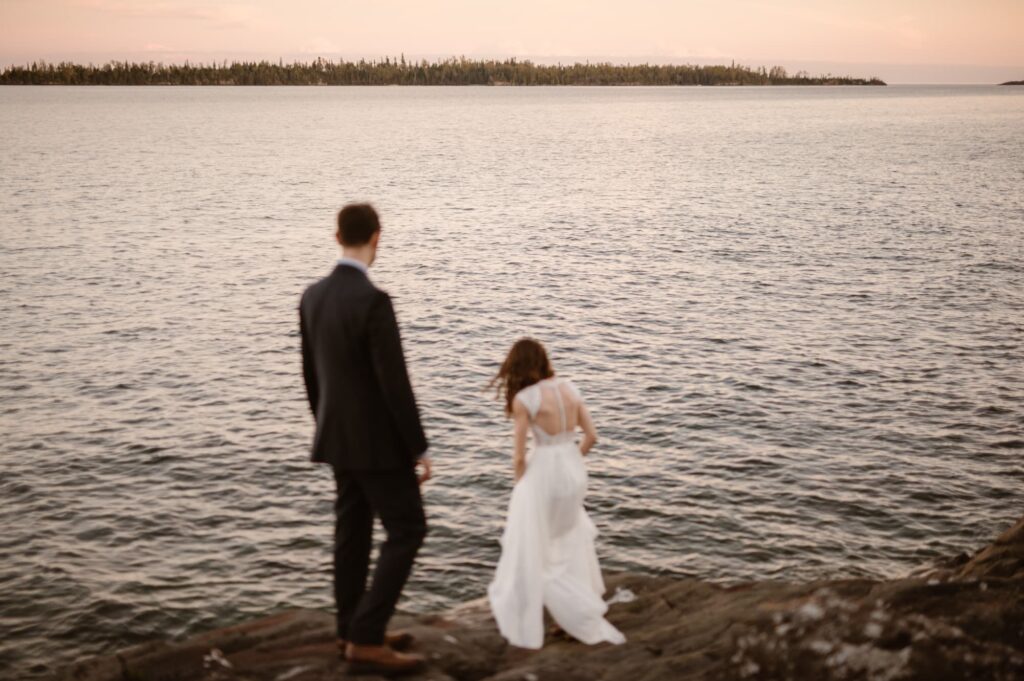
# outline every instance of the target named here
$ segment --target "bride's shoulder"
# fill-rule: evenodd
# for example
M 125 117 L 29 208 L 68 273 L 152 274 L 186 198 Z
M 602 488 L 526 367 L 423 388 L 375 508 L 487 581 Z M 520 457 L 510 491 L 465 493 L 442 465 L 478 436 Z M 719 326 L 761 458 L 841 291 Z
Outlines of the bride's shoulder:
M 572 395 L 579 400 L 581 398 L 581 394 L 579 390 L 575 384 L 570 378 L 564 377 L 560 377 L 558 380 L 559 384 L 566 386 L 570 393 Z
M 534 415 L 539 408 L 541 400 L 541 396 L 538 384 L 533 384 L 519 390 L 515 395 L 514 399 L 521 401 L 526 407 L 531 417 Z

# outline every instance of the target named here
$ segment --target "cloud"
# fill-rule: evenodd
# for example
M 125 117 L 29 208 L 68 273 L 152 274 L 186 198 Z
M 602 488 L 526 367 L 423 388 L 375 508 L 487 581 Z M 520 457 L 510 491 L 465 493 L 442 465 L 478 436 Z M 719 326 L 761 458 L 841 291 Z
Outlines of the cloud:
M 261 19 L 260 9 L 246 3 L 204 4 L 169 0 L 165 1 L 149 2 L 133 0 L 75 0 L 75 5 L 99 11 L 135 18 L 147 18 L 191 20 L 211 24 L 218 28 L 250 28 Z

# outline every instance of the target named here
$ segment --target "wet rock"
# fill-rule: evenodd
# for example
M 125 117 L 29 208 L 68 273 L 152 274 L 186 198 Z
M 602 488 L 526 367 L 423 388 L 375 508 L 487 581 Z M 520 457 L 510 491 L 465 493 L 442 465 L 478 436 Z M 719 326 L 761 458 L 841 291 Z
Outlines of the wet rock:
M 1012 527 L 999 536 L 993 543 L 980 551 L 955 573 L 955 577 L 961 579 L 980 579 L 991 578 L 1024 579 L 1024 517 Z
M 417 650 L 428 658 L 428 669 L 407 679 L 414 681 L 671 681 L 697 680 L 720 681 L 789 679 L 823 681 L 948 681 L 964 679 L 1024 680 L 1024 520 L 977 554 L 910 577 L 887 581 L 835 580 L 798 584 L 763 582 L 723 585 L 689 579 L 621 574 L 608 577 L 609 596 L 619 592 L 608 618 L 628 636 L 627 644 L 588 646 L 555 637 L 540 651 L 510 648 L 496 631 L 485 601 L 478 600 L 437 615 L 399 615 L 394 623 L 417 636 Z M 156 642 L 72 665 L 57 677 L 63 681 L 317 681 L 346 677 L 334 638 L 332 616 L 320 611 L 294 610 L 195 636 L 182 642 Z

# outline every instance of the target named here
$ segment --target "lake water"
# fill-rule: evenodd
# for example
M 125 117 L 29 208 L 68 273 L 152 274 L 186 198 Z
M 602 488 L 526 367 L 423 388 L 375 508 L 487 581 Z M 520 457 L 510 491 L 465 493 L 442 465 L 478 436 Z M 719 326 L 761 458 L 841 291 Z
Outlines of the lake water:
M 591 459 L 588 506 L 601 532 L 599 551 L 605 568 L 695 576 L 715 580 L 899 575 L 933 559 L 976 548 L 1021 514 L 1024 484 L 1024 89 L 906 86 L 882 88 L 436 88 L 7 88 L 0 90 L 0 430 L 0 666 L 16 678 L 39 674 L 74 657 L 193 632 L 293 606 L 330 608 L 331 471 L 307 462 L 312 427 L 300 374 L 296 307 L 301 290 L 332 267 L 334 211 L 349 199 L 376 201 L 384 224 L 381 256 L 371 276 L 394 297 L 437 471 L 425 499 L 432 529 L 402 607 L 425 611 L 480 596 L 491 576 L 511 480 L 511 429 L 484 385 L 515 338 L 530 333 L 547 343 L 557 371 L 574 379 L 591 405 L 602 438 Z

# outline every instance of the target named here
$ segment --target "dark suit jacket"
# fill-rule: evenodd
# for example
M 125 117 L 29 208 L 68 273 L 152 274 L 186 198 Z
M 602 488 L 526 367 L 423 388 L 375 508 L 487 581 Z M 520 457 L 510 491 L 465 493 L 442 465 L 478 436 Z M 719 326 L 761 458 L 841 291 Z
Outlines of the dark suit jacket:
M 299 311 L 304 376 L 310 405 L 316 420 L 316 428 L 312 451 L 313 461 L 330 463 L 341 470 L 383 470 L 411 467 L 428 446 L 406 368 L 398 327 L 390 297 L 372 284 L 363 271 L 340 263 L 331 274 L 309 287 L 302 296 Z

